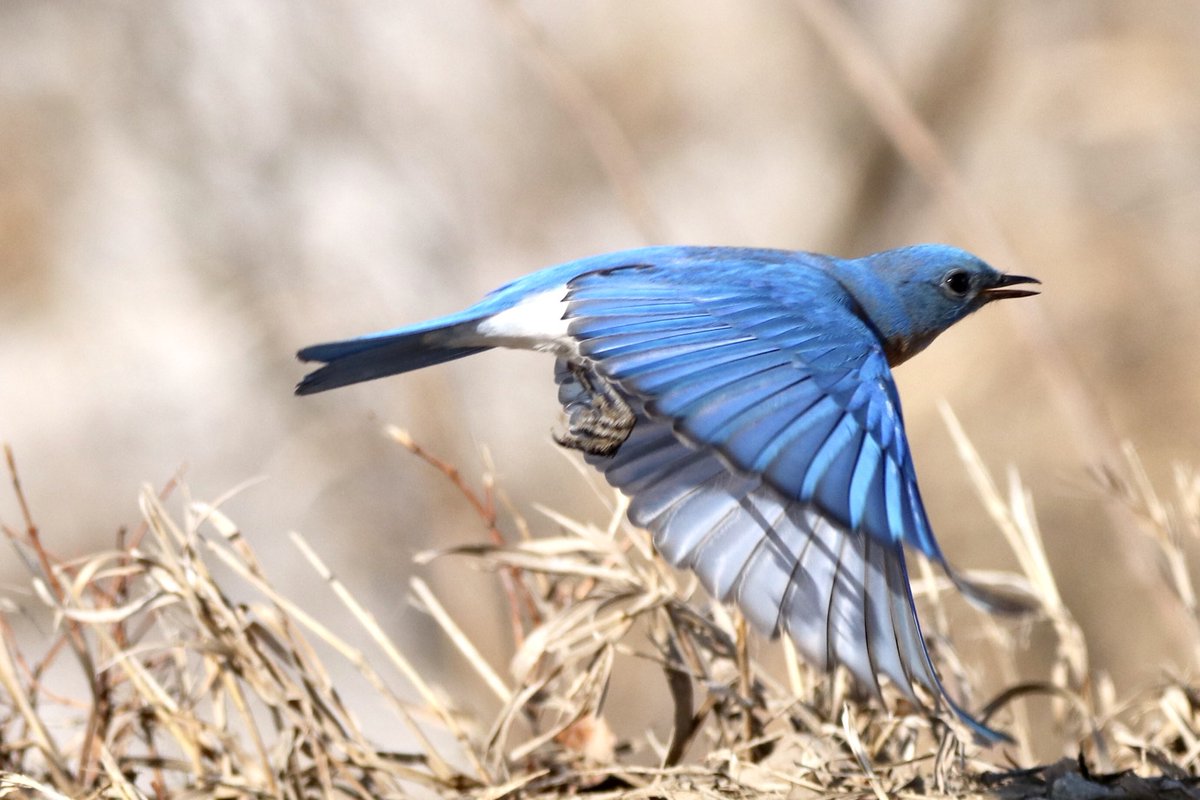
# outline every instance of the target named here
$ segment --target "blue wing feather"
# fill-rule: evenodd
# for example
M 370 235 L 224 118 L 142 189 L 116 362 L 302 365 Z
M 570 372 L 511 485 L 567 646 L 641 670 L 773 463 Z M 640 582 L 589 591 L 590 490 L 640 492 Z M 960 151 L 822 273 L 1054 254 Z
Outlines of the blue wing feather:
M 704 453 L 684 448 L 683 450 L 662 448 L 648 453 L 636 462 L 621 465 L 621 470 L 614 465 L 614 479 L 622 481 L 634 498 L 635 503 L 647 503 L 642 497 L 649 497 L 649 491 L 668 478 L 676 478 L 686 472 L 693 464 L 704 461 Z M 640 504 L 639 508 L 646 507 Z
M 787 365 L 787 360 L 776 353 L 752 343 L 736 343 L 726 346 L 720 354 L 697 353 L 681 357 L 673 362 L 658 362 L 634 371 L 621 371 L 622 378 L 636 374 L 639 384 L 658 398 L 669 392 L 695 391 L 698 398 L 709 390 L 718 390 L 736 381 L 754 379 L 762 372 Z M 697 364 L 703 358 L 704 372 L 697 372 Z
M 640 317 L 650 315 L 661 317 L 677 315 L 689 315 L 695 312 L 695 305 L 686 301 L 664 300 L 635 300 L 614 308 L 611 300 L 574 299 L 573 304 L 579 315 L 590 317 L 592 311 L 597 311 L 610 318 L 623 317 Z
M 849 486 L 849 516 L 851 529 L 859 529 L 870 516 L 870 525 L 879 526 L 882 512 L 881 462 L 883 455 L 879 445 L 872 436 L 865 435 L 862 441 Z
M 597 360 L 621 357 L 645 353 L 652 353 L 668 358 L 732 343 L 754 340 L 749 334 L 731 338 L 724 327 L 714 327 L 708 329 L 690 328 L 663 335 L 631 334 L 616 334 L 588 340 L 587 354 L 590 359 Z M 572 329 L 571 335 L 579 339 L 578 334 Z
M 816 492 L 820 484 L 841 481 L 848 487 L 852 474 L 853 460 L 844 470 L 837 465 L 844 456 L 848 455 L 853 459 L 857 452 L 851 452 L 848 446 L 851 439 L 857 434 L 863 432 L 861 428 L 849 413 L 842 411 L 835 424 L 826 434 L 820 444 L 811 455 L 804 470 L 800 493 L 802 498 L 816 501 Z M 837 519 L 848 518 L 844 510 L 830 507 L 829 512 Z M 818 502 L 818 506 L 824 509 L 826 507 Z
M 805 478 L 809 471 L 809 467 L 823 444 L 846 415 L 841 406 L 830 395 L 820 395 L 816 403 L 797 416 L 795 423 L 773 442 L 769 450 L 763 454 L 771 458 L 760 466 L 764 474 L 785 493 L 806 501 L 811 499 L 812 487 L 805 485 Z
M 765 396 L 761 392 L 780 392 L 779 376 L 768 374 L 787 365 L 771 353 L 756 356 L 745 357 L 707 367 L 699 373 L 693 368 L 690 375 L 685 373 L 673 377 L 659 373 L 648 379 L 639 379 L 639 384 L 647 388 L 658 387 L 653 402 L 657 413 L 682 419 L 701 413 L 704 408 L 732 394 L 743 396 Z
M 673 334 L 688 330 L 726 329 L 725 325 L 715 322 L 708 316 L 698 311 L 693 307 L 690 311 L 665 314 L 658 313 L 638 315 L 618 314 L 589 318 L 589 336 L 594 339 L 605 339 L 625 334 L 664 333 Z
M 848 520 L 852 530 L 855 515 L 851 506 L 851 491 L 855 471 L 858 465 L 863 441 L 867 432 L 855 425 L 848 415 L 843 418 L 809 468 L 808 481 L 814 473 L 818 474 L 810 497 L 813 504 L 823 509 L 830 509 L 830 514 L 836 518 Z M 816 467 L 826 452 L 830 453 L 830 460 L 820 469 Z
M 728 456 L 737 466 L 754 474 L 764 473 L 760 463 L 764 454 L 770 455 L 781 433 L 791 428 L 797 419 L 804 420 L 816 418 L 821 411 L 810 406 L 814 392 L 810 382 L 797 380 L 728 417 L 722 413 L 731 407 L 737 409 L 741 398 L 732 398 L 723 405 L 710 408 L 710 415 L 714 423 L 725 420 L 721 425 L 715 425 L 711 440 L 712 445 Z M 826 399 L 818 394 L 817 406 L 822 405 Z M 681 428 L 686 431 L 692 430 L 685 420 Z
M 795 407 L 787 404 L 803 402 L 815 392 L 804 377 L 782 376 L 788 383 L 780 383 L 778 373 L 782 371 L 777 365 L 739 380 L 707 387 L 702 391 L 680 397 L 685 403 L 672 403 L 676 396 L 671 395 L 650 404 L 653 412 L 673 415 L 671 409 L 678 408 L 682 413 L 677 418 L 679 428 L 704 442 L 732 451 L 735 446 L 731 441 L 743 429 L 755 430 L 771 427 L 767 417 L 782 413 L 788 418 L 796 413 Z M 735 457 L 735 464 L 742 468 L 743 460 Z M 747 460 L 745 469 L 753 471 Z
M 620 380 L 636 376 L 651 392 L 651 387 L 664 388 L 664 381 L 704 380 L 704 374 L 696 372 L 698 367 L 715 369 L 732 362 L 763 355 L 776 351 L 774 346 L 751 340 L 738 340 L 667 356 L 657 351 L 650 351 L 640 355 L 625 355 L 618 364 L 613 364 L 610 374 L 613 379 Z M 780 359 L 781 364 L 787 359 Z

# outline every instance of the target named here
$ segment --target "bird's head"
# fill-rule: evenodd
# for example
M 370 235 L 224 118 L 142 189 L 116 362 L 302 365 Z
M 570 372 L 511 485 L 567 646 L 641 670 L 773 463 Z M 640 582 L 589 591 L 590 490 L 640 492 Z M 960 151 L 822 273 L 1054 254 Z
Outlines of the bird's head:
M 924 244 L 880 252 L 852 262 L 856 279 L 848 287 L 882 336 L 891 364 L 898 364 L 920 351 L 939 334 L 958 321 L 987 304 L 996 300 L 1036 295 L 1036 290 L 1012 287 L 1041 283 L 1036 278 L 1002 273 L 968 252 L 946 245 Z

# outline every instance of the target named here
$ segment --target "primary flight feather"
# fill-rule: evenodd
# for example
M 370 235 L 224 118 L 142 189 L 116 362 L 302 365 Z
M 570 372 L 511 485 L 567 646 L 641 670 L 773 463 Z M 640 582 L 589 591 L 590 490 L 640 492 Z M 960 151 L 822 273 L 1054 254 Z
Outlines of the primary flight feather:
M 786 632 L 810 662 L 826 670 L 843 664 L 862 685 L 878 694 L 884 676 L 921 708 L 918 685 L 985 741 L 1005 738 L 965 713 L 947 694 L 926 649 L 909 584 L 904 547 L 912 547 L 936 563 L 977 600 L 983 596 L 951 571 L 934 537 L 919 492 L 891 368 L 919 352 L 946 328 L 991 301 L 1036 294 L 1020 286 L 1037 280 L 999 272 L 965 251 L 942 245 L 918 245 L 849 260 L 812 253 L 712 247 L 653 247 L 596 256 L 541 270 L 503 286 L 462 312 L 416 325 L 302 349 L 300 359 L 325 363 L 305 377 L 295 391 L 308 394 L 436 364 L 499 346 L 547 351 L 556 357 L 555 375 L 569 427 L 558 442 L 576 449 L 630 500 L 629 519 L 652 533 L 656 548 L 673 565 L 693 570 L 714 597 L 736 603 L 755 626 L 772 635 Z

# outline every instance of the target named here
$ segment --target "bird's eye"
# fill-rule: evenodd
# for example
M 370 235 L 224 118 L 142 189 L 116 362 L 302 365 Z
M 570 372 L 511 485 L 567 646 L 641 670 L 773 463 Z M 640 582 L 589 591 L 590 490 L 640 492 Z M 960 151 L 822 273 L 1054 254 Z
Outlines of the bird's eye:
M 946 274 L 942 281 L 942 285 L 947 293 L 955 297 L 965 297 L 971 288 L 971 276 L 967 271 L 959 269 L 950 272 Z

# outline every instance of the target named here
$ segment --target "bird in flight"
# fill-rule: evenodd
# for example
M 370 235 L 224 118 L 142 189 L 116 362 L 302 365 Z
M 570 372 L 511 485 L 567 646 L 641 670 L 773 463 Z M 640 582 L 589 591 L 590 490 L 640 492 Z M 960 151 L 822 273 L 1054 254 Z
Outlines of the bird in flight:
M 1001 273 L 964 250 L 926 243 L 849 260 L 808 252 L 718 247 L 650 247 L 590 257 L 538 271 L 500 287 L 466 310 L 423 323 L 302 349 L 299 359 L 324 364 L 301 379 L 295 393 L 304 395 L 430 366 L 501 346 L 552 353 L 559 396 L 567 421 L 558 443 L 575 449 L 629 499 L 628 519 L 651 533 L 657 549 L 673 566 L 693 570 L 714 598 L 735 603 L 755 627 L 771 635 L 787 634 L 810 663 L 825 670 L 841 665 L 876 696 L 885 677 L 918 707 L 934 713 L 947 710 L 985 743 L 1008 738 L 971 717 L 946 693 L 922 635 L 906 566 L 906 546 L 939 564 L 967 596 L 998 609 L 1004 604 L 953 572 L 934 538 L 919 490 L 891 369 L 921 351 L 942 331 L 992 301 L 1033 295 L 1034 278 Z M 932 709 L 917 696 L 918 685 L 934 699 Z

